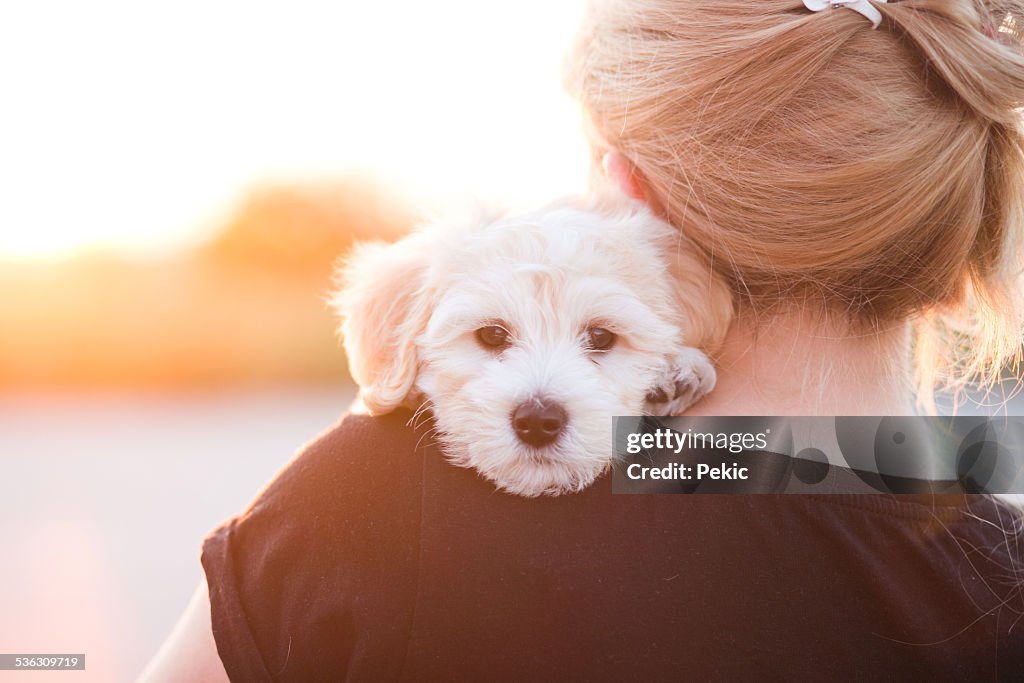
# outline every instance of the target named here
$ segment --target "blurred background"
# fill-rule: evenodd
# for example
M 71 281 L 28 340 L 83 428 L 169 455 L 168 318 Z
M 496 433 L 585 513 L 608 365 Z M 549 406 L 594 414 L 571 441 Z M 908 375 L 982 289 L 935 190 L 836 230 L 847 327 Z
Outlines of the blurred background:
M 0 4 L 0 394 L 0 652 L 87 653 L 85 674 L 0 672 L 0 680 L 131 680 L 167 635 L 200 577 L 198 554 L 202 536 L 242 508 L 297 448 L 336 421 L 354 394 L 324 301 L 333 264 L 355 240 L 398 237 L 422 215 L 446 210 L 474 198 L 522 205 L 585 189 L 587 155 L 576 108 L 560 91 L 560 62 L 578 20 L 581 1 L 492 3 L 446 0 L 431 2 L 145 3 L 94 1 Z

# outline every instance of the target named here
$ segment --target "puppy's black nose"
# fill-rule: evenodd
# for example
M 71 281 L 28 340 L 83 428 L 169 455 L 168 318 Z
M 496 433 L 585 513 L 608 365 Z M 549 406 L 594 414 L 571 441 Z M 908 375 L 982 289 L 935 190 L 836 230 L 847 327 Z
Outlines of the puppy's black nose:
M 542 399 L 531 399 L 519 405 L 513 412 L 511 416 L 512 425 L 518 438 L 523 442 L 531 446 L 540 447 L 550 444 L 557 438 L 562 431 L 567 421 L 567 414 L 563 407 L 555 402 Z

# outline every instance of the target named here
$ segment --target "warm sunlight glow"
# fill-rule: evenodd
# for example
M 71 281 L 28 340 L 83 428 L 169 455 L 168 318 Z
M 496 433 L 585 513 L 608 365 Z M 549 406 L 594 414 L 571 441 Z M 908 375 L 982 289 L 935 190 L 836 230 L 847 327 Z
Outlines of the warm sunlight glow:
M 158 252 L 196 241 L 248 187 L 259 181 L 327 178 L 360 169 L 382 178 L 418 198 L 440 202 L 467 194 L 526 202 L 584 188 L 586 156 L 575 107 L 561 92 L 559 68 L 581 8 L 581 1 L 493 3 L 452 0 L 364 3 L 328 1 L 265 4 L 246 2 L 182 2 L 157 4 L 109 0 L 67 2 L 5 3 L 0 8 L 0 95 L 5 103 L 0 132 L 0 257 L 51 257 L 95 246 Z

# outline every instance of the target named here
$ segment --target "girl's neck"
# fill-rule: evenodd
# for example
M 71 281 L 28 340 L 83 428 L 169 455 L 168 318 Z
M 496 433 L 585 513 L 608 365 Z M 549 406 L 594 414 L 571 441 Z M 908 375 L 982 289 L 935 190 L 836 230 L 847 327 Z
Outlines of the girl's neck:
M 908 357 L 909 325 L 898 325 L 880 334 L 854 334 L 835 324 L 823 323 L 820 316 L 804 314 L 779 315 L 752 325 L 753 316 L 740 313 L 715 359 L 719 377 L 715 390 L 685 414 L 692 415 L 914 415 Z

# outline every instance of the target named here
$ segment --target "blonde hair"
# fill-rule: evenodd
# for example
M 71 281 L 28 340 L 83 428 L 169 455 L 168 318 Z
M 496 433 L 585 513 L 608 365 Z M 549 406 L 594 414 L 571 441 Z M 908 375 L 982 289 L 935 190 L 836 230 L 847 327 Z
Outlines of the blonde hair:
M 925 395 L 935 383 L 960 386 L 970 380 L 994 381 L 1010 359 L 1018 359 L 1021 339 L 1018 241 L 1024 222 L 1024 144 L 1020 106 L 1024 106 L 1024 0 L 906 0 L 875 5 L 885 17 L 876 31 L 862 15 L 844 8 L 810 13 L 799 0 L 714 0 L 605 0 L 593 4 L 567 68 L 567 85 L 580 99 L 596 132 L 633 163 L 669 220 L 697 243 L 731 285 L 739 306 L 755 313 L 818 301 L 829 315 L 840 313 L 855 329 L 877 331 L 907 319 L 915 321 L 918 383 Z

